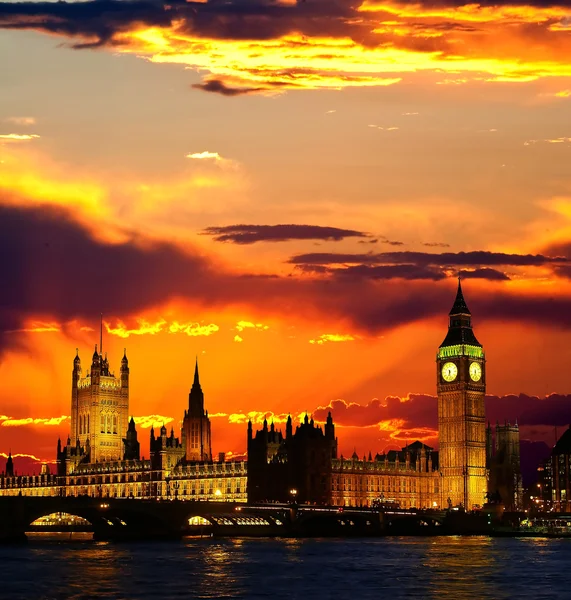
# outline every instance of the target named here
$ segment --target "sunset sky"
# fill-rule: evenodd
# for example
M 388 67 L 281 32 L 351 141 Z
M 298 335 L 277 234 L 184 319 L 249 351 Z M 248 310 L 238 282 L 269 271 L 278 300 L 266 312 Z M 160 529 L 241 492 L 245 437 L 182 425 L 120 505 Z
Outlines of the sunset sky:
M 104 313 L 104 350 L 116 372 L 125 347 L 131 368 L 130 410 L 138 422 L 143 454 L 148 455 L 149 426 L 163 423 L 179 432 L 197 355 L 206 405 L 212 418 L 214 452 L 244 453 L 248 417 L 260 426 L 265 416 L 280 426 L 290 412 L 296 420 L 307 411 L 321 422 L 331 409 L 343 454 L 378 452 L 420 439 L 437 448 L 436 351 L 444 336 L 459 274 L 487 362 L 487 415 L 492 422 L 518 419 L 522 440 L 551 444 L 571 422 L 571 261 L 571 1 L 467 4 L 450 0 L 419 3 L 366 0 L 243 0 L 192 2 L 89 0 L 82 2 L 0 2 L 0 454 L 28 455 L 19 465 L 54 460 L 57 436 L 68 437 L 72 371 L 76 347 L 86 368 L 99 337 L 99 314 Z

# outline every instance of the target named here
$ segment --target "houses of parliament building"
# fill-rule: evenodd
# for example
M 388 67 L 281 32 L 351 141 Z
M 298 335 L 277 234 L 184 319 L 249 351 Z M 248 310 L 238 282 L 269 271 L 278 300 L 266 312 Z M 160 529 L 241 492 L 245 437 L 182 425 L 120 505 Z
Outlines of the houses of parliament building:
M 436 377 L 439 444 L 438 451 L 418 441 L 388 453 L 348 458 L 339 455 L 333 419 L 330 413 L 323 428 L 307 416 L 295 429 L 290 416 L 284 434 L 265 421 L 261 430 L 255 432 L 250 421 L 247 432 L 247 461 L 227 461 L 222 453 L 213 461 L 211 445 L 211 424 L 205 406 L 197 362 L 179 437 L 164 427 L 150 433 L 150 459 L 141 459 L 135 420 L 129 418 L 129 365 L 126 352 L 121 360 L 119 376 L 111 372 L 106 355 L 95 347 L 90 366 L 83 372 L 78 352 L 73 360 L 71 406 L 71 432 L 65 444 L 57 443 L 57 472 L 51 474 L 44 465 L 41 475 L 16 475 L 10 456 L 4 474 L 0 475 L 0 495 L 59 495 L 248 502 L 292 502 L 344 506 L 374 506 L 386 500 L 406 508 L 443 508 L 460 505 L 468 509 L 482 507 L 489 495 L 499 496 L 506 507 L 515 508 L 520 504 L 519 465 L 519 432 L 516 426 L 496 426 L 494 449 L 491 427 L 486 427 L 485 410 L 486 371 L 484 350 L 473 331 L 470 313 L 459 281 L 456 297 L 450 312 L 447 333 L 436 355 Z

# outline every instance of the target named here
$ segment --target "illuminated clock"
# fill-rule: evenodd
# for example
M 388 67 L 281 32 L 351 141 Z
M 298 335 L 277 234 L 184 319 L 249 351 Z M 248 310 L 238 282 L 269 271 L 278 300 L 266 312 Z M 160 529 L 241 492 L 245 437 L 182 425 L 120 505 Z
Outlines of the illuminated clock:
M 469 370 L 470 378 L 474 381 L 476 382 L 480 380 L 482 376 L 482 370 L 481 365 L 477 362 L 472 362 L 470 365 Z
M 448 362 L 443 365 L 441 373 L 444 380 L 448 382 L 451 382 L 455 380 L 458 374 L 458 369 L 455 363 L 451 362 Z

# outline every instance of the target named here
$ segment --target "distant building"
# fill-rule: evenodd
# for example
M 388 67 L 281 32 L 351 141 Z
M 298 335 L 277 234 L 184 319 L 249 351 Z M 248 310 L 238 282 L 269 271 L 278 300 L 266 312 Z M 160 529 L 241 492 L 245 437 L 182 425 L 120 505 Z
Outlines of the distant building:
M 543 484 L 542 497 L 547 498 L 550 491 L 551 495 L 549 499 L 554 510 L 560 512 L 571 512 L 571 425 L 559 439 L 555 445 L 549 458 L 545 461 L 543 471 L 543 478 L 539 481 Z
M 487 445 L 487 466 L 489 470 L 488 497 L 491 502 L 498 502 L 503 504 L 506 510 L 510 511 L 523 510 L 523 492 L 520 461 L 520 450 L 519 427 L 506 422 L 503 426 L 496 424 L 494 433 L 489 423 L 486 431 Z
M 351 459 L 340 458 L 332 461 L 332 479 L 331 504 L 341 506 L 356 506 L 397 505 L 403 508 L 431 508 L 444 506 L 440 485 L 441 479 L 438 469 L 438 452 L 418 441 L 406 446 L 400 451 L 392 450 L 384 454 L 377 454 L 373 459 L 371 455 L 360 460 L 355 453 Z

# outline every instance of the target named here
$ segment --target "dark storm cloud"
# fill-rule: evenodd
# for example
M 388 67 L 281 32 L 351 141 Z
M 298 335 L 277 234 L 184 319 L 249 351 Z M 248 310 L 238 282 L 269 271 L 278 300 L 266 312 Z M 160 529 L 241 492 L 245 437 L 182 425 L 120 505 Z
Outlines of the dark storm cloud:
M 504 273 L 495 269 L 485 267 L 483 268 L 479 268 L 472 270 L 459 270 L 458 275 L 463 279 L 486 279 L 492 281 L 509 281 L 511 278 Z
M 330 323 L 340 319 L 352 323 L 357 332 L 374 333 L 440 315 L 444 325 L 455 294 L 455 283 L 434 282 L 440 278 L 440 272 L 413 265 L 387 265 L 395 270 L 378 270 L 379 265 L 356 265 L 354 270 L 344 274 L 325 277 L 286 277 L 237 274 L 200 254 L 182 250 L 173 244 L 153 242 L 133 233 L 125 242 L 110 244 L 95 239 L 64 210 L 44 207 L 26 208 L 2 205 L 0 197 L 0 279 L 2 283 L 0 309 L 0 350 L 24 337 L 7 331 L 19 330 L 29 319 L 48 318 L 64 322 L 77 318 L 88 321 L 101 312 L 110 316 L 129 317 L 178 297 L 214 311 L 229 306 L 252 306 L 284 318 L 308 318 Z M 471 310 L 481 318 L 555 325 L 564 329 L 571 328 L 571 299 L 565 296 L 517 295 L 500 288 L 491 292 L 466 285 L 464 291 Z
M 407 264 L 402 265 L 381 265 L 377 266 L 365 265 L 355 265 L 340 269 L 336 269 L 329 271 L 336 276 L 342 278 L 362 278 L 375 280 L 384 279 L 428 280 L 437 281 L 448 277 L 441 269 L 428 266 L 422 266 Z
M 492 426 L 518 422 L 520 429 L 521 462 L 522 472 L 526 483 L 534 482 L 538 463 L 549 455 L 550 447 L 543 441 L 529 441 L 529 437 L 546 439 L 546 433 L 551 444 L 571 422 L 571 395 L 552 394 L 543 398 L 523 394 L 501 396 L 487 395 L 485 399 L 486 417 Z M 312 414 L 319 421 L 325 421 L 327 414 L 331 411 L 335 424 L 343 426 L 364 427 L 374 427 L 384 424 L 383 429 L 388 432 L 402 430 L 410 442 L 414 440 L 414 431 L 418 432 L 418 437 L 422 437 L 431 431 L 436 433 L 438 426 L 437 397 L 425 394 L 409 394 L 405 399 L 390 396 L 382 400 L 376 398 L 365 404 L 351 403 L 344 400 L 334 400 L 324 407 L 318 407 Z M 393 436 L 394 443 L 398 446 L 403 436 Z M 382 449 L 373 447 L 374 452 Z
M 280 242 L 294 240 L 313 240 L 338 241 L 351 237 L 368 238 L 368 234 L 360 231 L 323 226 L 296 224 L 262 225 L 254 225 L 238 224 L 234 225 L 215 227 L 208 227 L 201 233 L 213 236 L 215 241 L 232 243 L 244 245 L 260 242 Z
M 248 304 L 259 306 L 262 298 L 267 310 L 286 316 L 313 316 L 354 319 L 356 329 L 390 327 L 437 312 L 449 304 L 453 291 L 449 289 L 430 290 L 421 302 L 418 296 L 403 297 L 402 290 L 387 283 L 380 298 L 375 281 L 336 281 L 236 274 L 198 254 L 188 253 L 169 243 L 152 242 L 135 234 L 123 243 L 108 244 L 95 239 L 62 208 L 24 208 L 0 204 L 0 280 L 2 284 L 2 301 L 0 305 L 0 328 L 4 333 L 0 341 L 3 347 L 20 336 L 4 332 L 19 329 L 29 319 L 44 315 L 65 321 L 80 317 L 90 319 L 101 312 L 110 315 L 131 315 L 174 298 L 183 298 L 215 310 L 217 306 Z
M 289 262 L 293 264 L 398 264 L 410 264 L 440 266 L 444 267 L 463 266 L 488 266 L 492 265 L 499 266 L 507 265 L 514 266 L 542 266 L 548 264 L 567 262 L 567 258 L 563 256 L 527 255 L 501 253 L 485 251 L 430 253 L 424 252 L 404 251 L 400 252 L 388 252 L 373 254 L 312 253 L 296 255 L 290 258 Z
M 388 420 L 404 420 L 407 427 L 425 428 L 437 428 L 437 397 L 425 394 L 409 394 L 404 400 L 399 397 L 390 396 L 380 400 L 376 398 L 366 404 L 350 403 L 340 399 L 332 401 L 326 407 L 319 407 L 312 413 L 317 420 L 324 421 L 330 410 L 336 423 L 347 426 L 372 426 Z M 571 422 L 571 395 L 552 394 L 542 398 L 521 393 L 517 395 L 509 395 L 501 396 L 487 395 L 485 400 L 486 406 L 486 417 L 494 427 L 497 422 L 502 425 L 506 422 L 517 423 L 521 426 L 541 426 L 557 427 L 568 426 Z
M 203 91 L 217 93 L 224 96 L 231 97 L 258 93 L 267 91 L 267 88 L 237 87 L 231 87 L 225 84 L 222 80 L 214 78 L 210 78 L 202 83 L 193 84 L 191 87 L 195 89 L 199 89 Z
M 314 0 L 293 5 L 283 5 L 270 0 L 222 2 L 214 0 L 207 2 L 184 2 L 180 0 L 169 2 L 152 2 L 112 0 L 89 0 L 85 2 L 0 2 L 0 26 L 9 29 L 32 29 L 74 37 L 93 38 L 92 46 L 115 43 L 113 35 L 133 29 L 137 25 L 169 27 L 176 23 L 177 31 L 214 39 L 241 40 L 268 40 L 277 38 L 294 31 L 310 36 L 346 34 L 353 29 L 345 20 L 356 13 L 348 0 Z M 76 47 L 86 47 L 84 43 Z
M 73 37 L 93 38 L 93 42 L 89 44 L 80 43 L 74 47 L 81 48 L 106 44 L 111 42 L 115 34 L 131 30 L 135 25 L 156 26 L 171 26 L 171 17 L 162 3 L 132 1 L 97 0 L 82 2 L 0 2 L 0 27 L 8 29 L 33 29 Z

